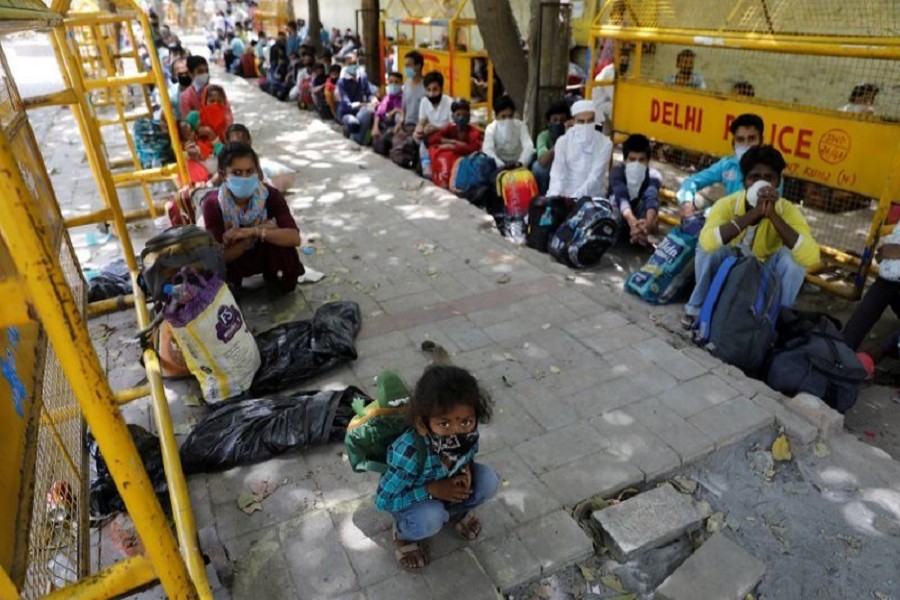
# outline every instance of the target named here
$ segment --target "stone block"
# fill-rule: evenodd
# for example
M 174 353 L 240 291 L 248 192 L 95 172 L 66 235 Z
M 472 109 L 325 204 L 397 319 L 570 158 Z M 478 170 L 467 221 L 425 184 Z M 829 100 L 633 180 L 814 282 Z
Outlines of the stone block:
M 624 502 L 593 513 L 592 518 L 603 530 L 604 538 L 613 555 L 618 561 L 623 562 L 647 550 L 660 547 L 699 527 L 704 519 L 708 516 L 690 496 L 679 492 L 667 483 L 656 488 L 638 495 Z
M 479 457 L 479 461 L 495 469 L 503 479 L 504 483 L 497 492 L 496 499 L 487 505 L 498 504 L 505 509 L 516 523 L 524 523 L 561 508 L 561 504 L 544 484 L 538 480 L 525 463 L 512 449 L 508 448 Z M 485 521 L 485 528 L 488 529 L 488 525 Z
M 739 397 L 719 405 L 706 409 L 687 420 L 716 442 L 717 449 L 730 445 L 763 428 L 774 424 L 774 414 L 762 408 L 749 399 Z
M 765 565 L 726 537 L 721 532 L 714 535 L 678 568 L 656 591 L 656 599 L 661 600 L 743 600 L 762 578 L 765 573 Z
M 596 495 L 608 497 L 624 489 L 645 481 L 644 473 L 637 466 L 621 460 L 605 451 L 601 451 L 584 457 L 544 474 L 540 479 L 550 490 L 553 497 L 563 504 L 572 507 L 581 501 Z
M 326 511 L 317 511 L 296 519 L 280 531 L 282 541 L 281 550 L 298 592 L 295 597 L 323 598 L 337 595 L 352 591 L 358 587 L 356 577 L 350 562 L 338 538 L 330 517 Z
M 587 424 L 580 423 L 560 428 L 522 443 L 513 449 L 517 452 L 535 473 L 545 472 L 573 461 L 581 457 L 595 452 L 606 447 L 607 443 L 601 434 Z
M 814 425 L 823 439 L 827 439 L 843 430 L 844 422 L 843 416 L 820 399 L 810 394 L 802 393 L 788 400 L 787 406 L 791 410 L 800 415 Z
M 643 471 L 647 481 L 651 481 L 678 468 L 682 464 L 678 454 L 649 429 L 637 422 L 635 418 L 621 410 L 615 410 L 591 420 L 590 424 L 596 428 L 608 441 L 607 453 L 625 462 L 635 465 Z
M 487 539 L 474 545 L 473 548 L 479 561 L 493 581 L 502 591 L 537 578 L 541 576 L 541 566 L 538 561 L 524 544 L 514 531 L 498 537 Z
M 781 426 L 792 440 L 794 442 L 803 445 L 809 444 L 815 440 L 819 429 L 804 418 L 788 409 L 781 402 L 766 395 L 759 394 L 753 398 L 754 403 L 771 412 L 775 415 L 776 423 Z
M 424 572 L 425 579 L 429 586 L 431 593 L 426 597 L 438 600 L 450 600 L 462 597 L 468 600 L 496 600 L 497 596 L 496 586 L 477 560 L 471 548 L 463 548 L 445 557 L 432 561 Z M 399 597 L 412 597 L 402 593 Z
M 654 433 L 680 456 L 683 464 L 691 462 L 707 454 L 715 449 L 715 442 L 694 426 L 680 416 L 658 398 L 653 398 L 625 407 L 624 412 L 633 416 L 636 421 Z
M 637 343 L 634 347 L 640 354 L 657 365 L 664 371 L 681 381 L 689 380 L 708 372 L 705 367 L 677 350 L 662 339 L 656 337 Z
M 660 398 L 680 416 L 686 419 L 712 406 L 721 404 L 737 396 L 738 392 L 731 386 L 719 378 L 711 374 L 707 374 L 684 383 L 665 393 L 661 394 Z
M 523 545 L 537 560 L 543 574 L 550 573 L 593 555 L 593 544 L 591 539 L 566 511 L 557 511 L 518 527 L 517 534 Z
M 431 592 L 423 574 L 401 571 L 393 576 L 378 583 L 365 588 L 365 595 L 368 600 L 396 600 L 400 598 L 431 598 Z

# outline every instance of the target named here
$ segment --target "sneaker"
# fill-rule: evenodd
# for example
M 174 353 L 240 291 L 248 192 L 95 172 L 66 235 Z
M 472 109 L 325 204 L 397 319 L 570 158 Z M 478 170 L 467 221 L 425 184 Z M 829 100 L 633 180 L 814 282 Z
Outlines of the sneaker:
M 684 314 L 681 319 L 680 323 L 682 327 L 685 331 L 689 331 L 694 329 L 697 320 L 696 316 L 688 314 Z

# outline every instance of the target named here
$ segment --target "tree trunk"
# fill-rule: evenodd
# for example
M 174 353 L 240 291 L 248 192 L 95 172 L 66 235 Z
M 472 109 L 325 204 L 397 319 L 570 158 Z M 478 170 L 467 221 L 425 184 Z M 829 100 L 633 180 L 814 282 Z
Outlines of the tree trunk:
M 322 49 L 321 34 L 321 25 L 318 0 L 308 0 L 308 18 L 309 36 L 314 47 L 317 56 L 321 55 Z
M 568 70 L 568 56 L 570 33 L 570 5 L 546 0 L 531 0 L 531 16 L 529 24 L 529 57 L 533 57 L 528 63 L 528 81 L 525 101 L 523 105 L 523 118 L 534 136 L 544 127 L 543 116 L 550 104 L 565 97 Z
M 526 57 L 521 44 L 521 36 L 510 5 L 509 0 L 472 0 L 479 30 L 486 49 L 493 63 L 494 68 L 502 81 L 507 93 L 521 110 L 525 107 L 528 67 Z
M 385 78 L 382 72 L 383 67 L 380 55 L 380 28 L 379 21 L 380 11 L 379 0 L 363 0 L 361 5 L 362 13 L 362 41 L 365 57 L 365 65 L 370 82 L 380 87 L 384 84 Z

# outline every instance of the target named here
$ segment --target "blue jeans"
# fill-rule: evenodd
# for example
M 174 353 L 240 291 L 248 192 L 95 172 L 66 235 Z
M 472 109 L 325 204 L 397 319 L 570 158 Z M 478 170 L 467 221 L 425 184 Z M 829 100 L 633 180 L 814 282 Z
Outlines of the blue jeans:
M 721 264 L 726 258 L 737 254 L 736 249 L 729 246 L 724 246 L 711 253 L 705 252 L 699 244 L 695 256 L 695 268 L 696 286 L 685 308 L 686 315 L 698 316 L 708 292 L 713 279 Z M 778 278 L 781 286 L 781 306 L 792 307 L 805 279 L 806 269 L 795 261 L 790 251 L 786 247 L 782 247 L 767 259 L 766 266 L 772 270 Z
M 341 119 L 342 125 L 347 128 L 351 139 L 358 144 L 363 145 L 373 126 L 374 114 L 369 108 L 362 108 L 355 114 L 345 114 Z
M 402 511 L 393 513 L 399 538 L 406 541 L 420 541 L 436 535 L 448 521 L 452 515 L 459 515 L 467 513 L 485 502 L 495 495 L 500 483 L 500 477 L 493 469 L 478 463 L 472 463 L 472 471 L 473 477 L 472 492 L 468 499 L 459 503 L 449 503 L 436 499 L 421 501 Z
M 545 167 L 541 165 L 539 160 L 537 158 L 532 165 L 531 170 L 537 183 L 540 197 L 546 195 L 550 182 L 550 172 L 552 167 L 552 163 Z

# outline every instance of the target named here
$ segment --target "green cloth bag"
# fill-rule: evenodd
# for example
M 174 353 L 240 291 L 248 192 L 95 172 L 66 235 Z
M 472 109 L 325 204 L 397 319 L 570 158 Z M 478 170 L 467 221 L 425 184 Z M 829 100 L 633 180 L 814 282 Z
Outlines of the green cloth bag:
M 356 414 L 348 426 L 345 441 L 349 462 L 354 471 L 384 473 L 387 469 L 387 451 L 392 442 L 410 427 L 406 414 L 410 391 L 399 375 L 392 371 L 384 370 L 376 378 L 377 390 L 375 400 L 364 406 L 362 398 L 354 400 L 353 407 Z

